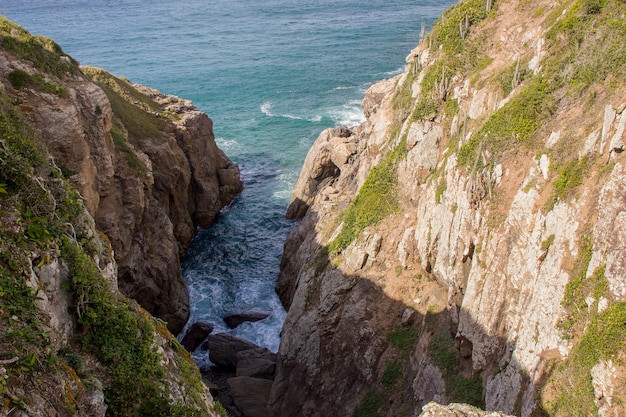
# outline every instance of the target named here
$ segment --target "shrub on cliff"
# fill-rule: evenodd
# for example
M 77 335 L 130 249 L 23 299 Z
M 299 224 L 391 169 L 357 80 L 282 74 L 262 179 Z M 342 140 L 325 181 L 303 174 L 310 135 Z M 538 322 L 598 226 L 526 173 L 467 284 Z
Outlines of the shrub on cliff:
M 88 218 L 79 196 L 68 184 L 53 160 L 41 146 L 37 135 L 20 116 L 19 109 L 3 96 L 0 101 L 0 349 L 0 394 L 3 398 L 0 407 L 5 413 L 12 409 L 23 409 L 31 415 L 36 414 L 36 398 L 42 398 L 64 413 L 75 414 L 85 405 L 77 393 L 88 392 L 86 387 L 103 386 L 108 412 L 111 416 L 151 415 L 194 416 L 206 415 L 208 411 L 202 403 L 203 390 L 196 367 L 188 364 L 191 360 L 169 332 L 133 302 L 121 296 L 102 274 L 94 259 L 105 259 L 108 255 L 96 231 L 84 220 Z M 75 336 L 78 344 L 65 345 L 50 326 L 50 317 L 40 309 L 46 287 L 38 279 L 35 271 L 52 263 L 68 266 L 69 284 L 67 288 L 72 294 L 72 311 L 81 329 Z M 172 378 L 163 366 L 163 348 L 173 351 L 178 381 L 187 395 L 187 403 L 171 400 L 170 389 Z M 65 384 L 65 391 L 50 393 L 49 388 L 60 383 Z M 164 339 L 168 346 L 157 345 L 158 339 Z

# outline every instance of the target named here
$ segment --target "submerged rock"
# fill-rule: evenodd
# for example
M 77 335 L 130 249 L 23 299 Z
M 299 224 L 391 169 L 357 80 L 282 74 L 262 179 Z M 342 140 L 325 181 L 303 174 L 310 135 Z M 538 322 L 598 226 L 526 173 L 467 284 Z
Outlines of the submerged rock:
M 235 314 L 228 316 L 223 319 L 227 326 L 232 329 L 237 327 L 242 324 L 246 322 L 256 322 L 267 318 L 271 316 L 271 312 L 256 312 L 252 311 L 254 312 L 250 312 Z
M 187 351 L 192 352 L 196 350 L 207 336 L 213 331 L 214 326 L 210 324 L 198 322 L 193 324 L 183 338 L 181 343 Z

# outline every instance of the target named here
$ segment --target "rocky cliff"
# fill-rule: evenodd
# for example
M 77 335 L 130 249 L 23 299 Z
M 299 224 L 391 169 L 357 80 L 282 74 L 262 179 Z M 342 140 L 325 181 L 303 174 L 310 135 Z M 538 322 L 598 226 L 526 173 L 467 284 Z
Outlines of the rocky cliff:
M 19 103 L 22 114 L 40 135 L 65 176 L 69 177 L 99 229 L 106 234 L 111 243 L 119 270 L 118 279 L 119 288 L 126 295 L 136 300 L 152 314 L 164 320 L 173 333 L 179 333 L 188 318 L 189 302 L 180 267 L 179 259 L 198 226 L 208 226 L 223 207 L 229 203 L 242 188 L 237 168 L 215 144 L 211 120 L 187 101 L 136 85 L 94 68 L 80 68 L 68 56 L 62 56 L 52 64 L 45 62 L 46 56 L 32 57 L 34 45 L 23 46 L 27 41 L 25 37 L 12 47 L 0 49 L 0 88 L 4 95 Z M 48 45 L 50 55 L 60 52 Z
M 621 415 L 626 413 L 624 384 L 626 337 L 625 264 L 626 162 L 623 155 L 626 123 L 626 4 L 620 0 L 507 1 L 467 0 L 446 11 L 423 42 L 408 55 L 405 73 L 372 86 L 362 104 L 367 121 L 353 129 L 340 128 L 324 131 L 311 148 L 297 182 L 288 216 L 302 220 L 286 242 L 277 291 L 288 310 L 269 407 L 272 415 L 309 416 L 416 416 L 428 401 L 467 403 L 513 415 Z
M 178 261 L 197 226 L 207 226 L 242 188 L 237 167 L 218 149 L 214 141 L 211 120 L 188 102 L 117 78 L 100 69 L 82 68 L 50 39 L 33 35 L 0 17 L 0 332 L 0 411 L 8 415 L 37 416 L 171 415 L 176 416 L 218 415 L 218 411 L 190 356 L 170 333 L 179 331 L 187 319 L 189 301 Z

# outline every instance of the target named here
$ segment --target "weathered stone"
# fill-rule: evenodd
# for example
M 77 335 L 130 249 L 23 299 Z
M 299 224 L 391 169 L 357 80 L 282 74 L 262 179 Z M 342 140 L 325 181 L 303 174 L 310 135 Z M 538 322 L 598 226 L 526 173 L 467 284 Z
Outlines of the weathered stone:
M 183 102 L 181 117 L 177 121 L 161 118 L 165 123 L 157 138 L 143 139 L 135 138 L 122 127 L 118 129 L 142 167 L 136 169 L 129 167 L 127 157 L 114 144 L 111 132 L 114 115 L 109 99 L 97 83 L 112 76 L 103 70 L 83 67 L 84 75 L 76 75 L 65 81 L 69 99 L 32 90 L 19 92 L 21 101 L 28 104 L 32 110 L 24 114 L 33 127 L 41 132 L 41 138 L 59 165 L 75 173 L 71 179 L 100 230 L 108 236 L 119 268 L 119 286 L 124 294 L 138 301 L 146 310 L 167 322 L 170 330 L 176 334 L 182 329 L 189 315 L 189 302 L 179 260 L 198 226 L 208 226 L 215 218 L 222 207 L 229 203 L 242 188 L 236 167 L 215 144 L 211 120 L 187 102 L 141 86 L 128 87 L 139 89 L 165 108 L 176 102 Z M 10 71 L 8 51 L 4 51 L 0 59 L 1 71 Z M 23 63 L 25 71 L 37 72 Z
M 419 417 L 512 417 L 500 412 L 490 411 L 484 411 L 472 406 L 465 404 L 456 404 L 442 405 L 432 402 L 424 406 Z
M 611 360 L 607 361 L 602 360 L 591 369 L 592 382 L 595 396 L 594 401 L 597 408 L 598 406 L 598 416 L 605 417 L 623 415 L 626 413 L 626 406 L 620 401 L 615 398 L 622 398 L 626 392 L 626 375 Z
M 209 359 L 218 366 L 221 366 L 229 368 L 236 368 L 238 361 L 238 353 L 247 350 L 255 350 L 261 352 L 267 352 L 272 353 L 268 349 L 262 348 L 253 343 L 226 333 L 221 333 L 217 334 L 211 334 L 203 346 L 209 350 Z
M 483 130 L 491 116 L 521 96 L 526 80 L 503 100 L 492 76 L 508 69 L 518 56 L 534 56 L 529 68 L 540 75 L 547 27 L 519 25 L 532 19 L 528 12 L 503 3 L 496 18 L 484 23 L 498 41 L 483 44 L 494 60 L 480 74 L 450 74 L 450 94 L 458 103 L 458 114 L 440 114 L 430 120 L 417 122 L 397 107 L 398 93 L 419 98 L 424 78 L 445 52 L 430 53 L 426 44 L 408 61 L 421 64 L 420 73 L 405 73 L 370 88 L 364 102 L 365 122 L 353 130 L 357 151 L 347 159 L 333 159 L 338 171 L 324 183 L 312 175 L 331 163 L 328 133 L 321 134 L 306 160 L 325 162 L 303 171 L 293 200 L 307 201 L 302 221 L 287 238 L 277 289 L 288 312 L 283 330 L 274 386 L 269 404 L 273 415 L 352 415 L 363 396 L 379 379 L 391 348 L 387 337 L 392 329 L 407 323 L 396 312 L 417 309 L 416 323 L 425 327 L 409 353 L 409 373 L 414 377 L 411 389 L 416 408 L 435 398 L 447 403 L 444 375 L 427 355 L 433 334 L 443 330 L 458 337 L 459 373 L 482 376 L 486 408 L 527 417 L 537 412 L 538 390 L 545 384 L 548 361 L 566 358 L 573 344 L 564 338 L 556 323 L 568 312 L 561 304 L 573 267 L 583 251 L 582 239 L 589 239 L 594 252 L 586 276 L 604 270 L 608 292 L 604 299 L 588 298 L 591 308 L 610 309 L 615 300 L 625 300 L 626 195 L 622 129 L 623 93 L 607 93 L 585 111 L 579 98 L 571 98 L 543 120 L 538 135 L 553 151 L 539 157 L 522 146 L 518 136 L 499 137 L 497 132 Z M 336 257 L 331 260 L 323 250 L 343 226 L 340 214 L 352 202 L 372 167 L 381 162 L 397 138 L 407 137 L 407 158 L 397 163 L 397 199 L 403 211 L 366 228 Z M 562 166 L 578 156 L 591 156 L 583 182 L 557 201 L 549 202 Z M 475 152 L 471 159 L 459 167 L 459 150 Z M 376 234 L 385 237 L 375 251 L 370 250 L 370 237 Z M 485 415 L 475 408 L 458 415 Z M 592 156 L 604 151 L 605 159 Z M 449 412 L 462 412 L 449 406 Z
M 251 349 L 243 351 L 237 353 L 237 361 L 236 376 L 245 376 L 273 380 L 275 375 L 275 370 L 277 359 L 277 355 L 267 350 Z
M 403 327 L 409 327 L 413 325 L 415 321 L 417 314 L 415 310 L 410 308 L 407 308 L 403 310 L 401 317 L 401 323 Z
M 262 320 L 267 318 L 271 316 L 271 312 L 259 312 L 254 311 L 250 312 L 235 314 L 228 316 L 223 319 L 225 323 L 228 327 L 232 329 L 237 327 L 243 323 L 248 322 L 254 322 Z
M 244 376 L 229 378 L 227 382 L 231 390 L 231 395 L 235 404 L 241 411 L 245 417 L 268 417 L 271 415 L 267 408 L 267 404 L 272 386 L 272 381 L 265 379 L 252 378 Z
M 183 338 L 181 343 L 189 352 L 193 352 L 202 342 L 213 330 L 213 325 L 207 323 L 195 322 L 189 329 Z
M 473 346 L 471 341 L 465 337 L 461 336 L 456 339 L 457 349 L 458 349 L 461 356 L 461 357 L 466 359 L 471 357 L 472 355 Z

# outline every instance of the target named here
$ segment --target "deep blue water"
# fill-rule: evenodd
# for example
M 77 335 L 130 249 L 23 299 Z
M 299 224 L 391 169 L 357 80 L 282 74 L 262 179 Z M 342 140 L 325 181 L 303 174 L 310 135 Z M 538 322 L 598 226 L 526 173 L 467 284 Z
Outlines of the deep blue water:
M 192 301 L 192 322 L 199 320 L 215 323 L 217 331 L 227 331 L 221 320 L 226 315 L 249 310 L 270 311 L 273 315 L 264 321 L 239 327 L 234 333 L 274 350 L 278 349 L 280 328 L 285 314 L 273 290 L 278 272 L 283 242 L 293 224 L 283 219 L 292 189 L 307 151 L 323 128 L 339 125 L 355 125 L 362 121 L 361 102 L 364 92 L 372 83 L 398 73 L 404 65 L 404 58 L 419 40 L 422 23 L 429 29 L 437 16 L 455 1 L 413 0 L 312 0 L 307 2 L 294 0 L 0 0 L 0 13 L 32 32 L 53 38 L 68 53 L 85 65 L 103 67 L 114 74 L 191 100 L 212 118 L 218 143 L 242 170 L 245 190 L 210 229 L 199 231 L 182 265 Z

